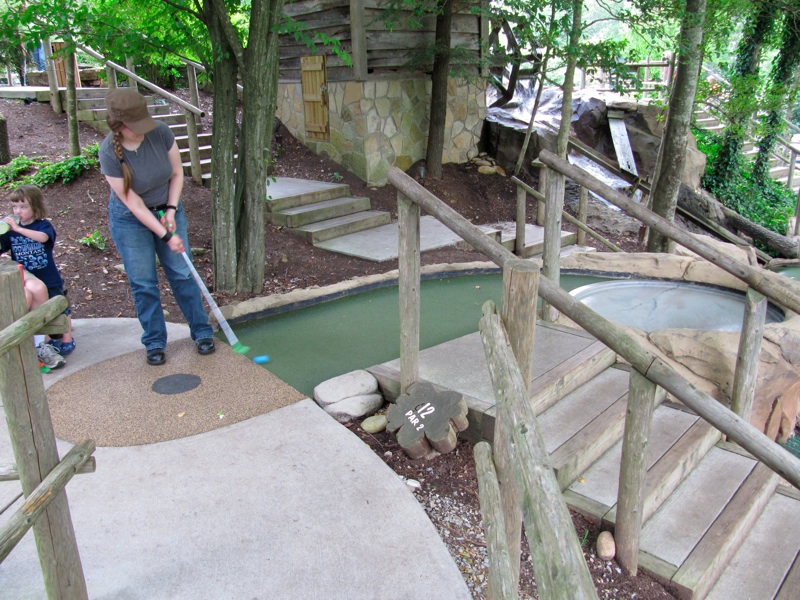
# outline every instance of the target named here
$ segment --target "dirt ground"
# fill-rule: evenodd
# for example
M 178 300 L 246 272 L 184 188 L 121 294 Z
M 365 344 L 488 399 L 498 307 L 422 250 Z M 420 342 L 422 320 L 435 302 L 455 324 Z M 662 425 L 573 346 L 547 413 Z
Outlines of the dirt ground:
M 108 187 L 99 171 L 92 171 L 71 184 L 47 186 L 45 195 L 58 237 L 55 255 L 71 300 L 74 318 L 113 317 L 135 317 L 133 303 L 125 275 L 114 267 L 122 262 L 109 235 L 107 213 Z M 459 566 L 475 598 L 486 598 L 487 563 L 471 446 L 462 440 L 454 452 L 429 460 L 409 461 L 390 434 L 365 434 L 356 423 L 348 426 L 401 476 L 421 482 L 417 494 Z M 262 295 L 286 292 L 296 288 L 330 284 L 358 276 L 396 269 L 396 261 L 375 263 L 316 249 L 279 227 L 265 223 L 267 265 Z M 514 220 L 516 188 L 509 179 L 498 175 L 480 175 L 472 165 L 445 165 L 442 180 L 425 179 L 426 188 L 476 225 Z M 67 126 L 65 116 L 54 114 L 49 105 L 0 99 L 0 113 L 6 117 L 12 155 L 40 156 L 55 161 L 67 156 Z M 353 195 L 371 197 L 373 209 L 390 211 L 396 219 L 396 193 L 392 187 L 370 188 L 335 162 L 312 154 L 281 126 L 275 135 L 276 175 L 348 183 Z M 577 514 L 573 515 L 600 598 L 670 599 L 674 597 L 646 574 L 632 578 L 623 574 L 616 563 L 600 561 L 593 552 L 598 528 Z M 211 191 L 186 179 L 182 200 L 188 216 L 190 245 L 196 250 L 195 265 L 213 292 L 211 253 L 201 252 L 211 248 Z M 626 251 L 640 250 L 636 228 L 617 214 L 606 219 L 595 206 L 593 226 Z M 422 253 L 423 264 L 485 260 L 481 254 L 453 249 Z M 523 565 L 521 598 L 536 598 L 536 587 L 527 553 Z M 162 283 L 162 298 L 170 320 L 183 321 L 166 283 Z M 79 240 L 97 231 L 108 241 L 104 250 L 81 244 Z M 81 124 L 81 145 L 102 141 L 102 135 Z M 213 293 L 221 306 L 250 296 Z M 535 214 L 534 199 L 529 199 L 528 214 Z M 205 117 L 203 124 L 210 131 L 210 117 Z M 10 212 L 10 206 L 2 206 L 0 213 Z M 419 171 L 413 166 L 408 172 L 413 176 Z

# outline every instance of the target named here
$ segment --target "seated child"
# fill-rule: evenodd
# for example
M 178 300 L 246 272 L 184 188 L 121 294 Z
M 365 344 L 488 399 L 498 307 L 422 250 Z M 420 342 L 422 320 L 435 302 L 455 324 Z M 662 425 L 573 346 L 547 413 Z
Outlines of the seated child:
M 22 264 L 24 268 L 44 284 L 49 298 L 59 295 L 65 295 L 63 280 L 55 263 L 53 253 L 56 237 L 56 232 L 51 222 L 46 219 L 46 208 L 41 190 L 35 185 L 22 185 L 13 191 L 9 197 L 12 205 L 13 217 L 6 217 L 5 222 L 11 230 L 0 236 L 0 255 L 10 250 L 12 259 Z M 68 316 L 69 330 L 60 340 L 53 340 L 51 344 L 42 343 L 37 346 L 41 359 L 43 353 L 49 356 L 53 351 L 66 356 L 74 350 L 75 344 L 71 331 L 70 307 L 63 312 Z

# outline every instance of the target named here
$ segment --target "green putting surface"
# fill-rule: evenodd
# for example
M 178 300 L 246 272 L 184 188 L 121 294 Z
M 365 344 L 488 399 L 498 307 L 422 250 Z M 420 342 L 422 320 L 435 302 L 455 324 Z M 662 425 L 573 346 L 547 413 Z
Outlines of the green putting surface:
M 241 343 L 250 347 L 250 359 L 269 354 L 270 360 L 263 367 L 305 394 L 312 395 L 316 385 L 332 377 L 392 360 L 399 356 L 399 308 L 398 289 L 396 285 L 354 294 L 308 307 L 236 325 L 234 330 Z M 502 277 L 499 273 L 423 280 L 421 287 L 421 350 L 477 331 L 483 304 L 491 298 L 499 305 L 502 294 Z M 601 280 L 595 277 L 562 275 L 562 287 L 567 290 Z

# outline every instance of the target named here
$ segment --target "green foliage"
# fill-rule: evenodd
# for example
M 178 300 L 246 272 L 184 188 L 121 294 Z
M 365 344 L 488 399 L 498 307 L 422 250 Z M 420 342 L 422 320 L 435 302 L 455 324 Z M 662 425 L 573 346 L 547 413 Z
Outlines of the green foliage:
M 14 158 L 6 165 L 0 166 L 0 188 L 8 187 L 19 179 L 24 174 L 30 170 L 43 163 L 42 157 L 36 157 L 30 158 L 24 155 L 21 155 Z
M 739 167 L 733 176 L 722 179 L 715 178 L 711 170 L 713 159 L 720 153 L 722 137 L 701 129 L 694 129 L 698 147 L 707 157 L 707 171 L 702 182 L 704 187 L 725 205 L 748 219 L 782 235 L 786 235 L 788 228 L 788 220 L 795 212 L 795 199 L 791 191 L 784 185 L 769 178 L 761 184 L 754 178 L 748 166 Z
M 93 144 L 85 148 L 80 156 L 67 158 L 54 163 L 47 162 L 41 157 L 28 158 L 23 155 L 16 157 L 7 165 L 0 167 L 0 188 L 8 188 L 21 184 L 32 184 L 42 187 L 60 181 L 64 183 L 69 183 L 87 171 L 98 166 L 98 158 L 99 144 Z M 33 173 L 29 172 L 35 169 Z
M 78 239 L 79 243 L 88 247 L 95 248 L 101 251 L 105 249 L 107 240 L 100 232 L 97 228 L 95 231 L 79 240 Z

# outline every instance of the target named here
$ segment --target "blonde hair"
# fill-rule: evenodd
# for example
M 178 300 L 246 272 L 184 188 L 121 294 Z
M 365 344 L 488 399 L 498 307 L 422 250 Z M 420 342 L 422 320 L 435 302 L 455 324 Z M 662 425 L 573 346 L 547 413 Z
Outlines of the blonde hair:
M 107 123 L 112 132 L 112 138 L 115 154 L 120 161 L 123 178 L 123 190 L 126 197 L 131 187 L 132 177 L 132 170 L 125 161 L 121 141 L 121 130 L 124 125 L 123 122 L 115 119 L 108 114 L 106 118 Z
M 47 210 L 43 195 L 39 187 L 25 184 L 20 186 L 13 190 L 9 196 L 9 201 L 13 203 L 27 201 L 33 213 L 34 220 L 44 219 L 47 218 Z

